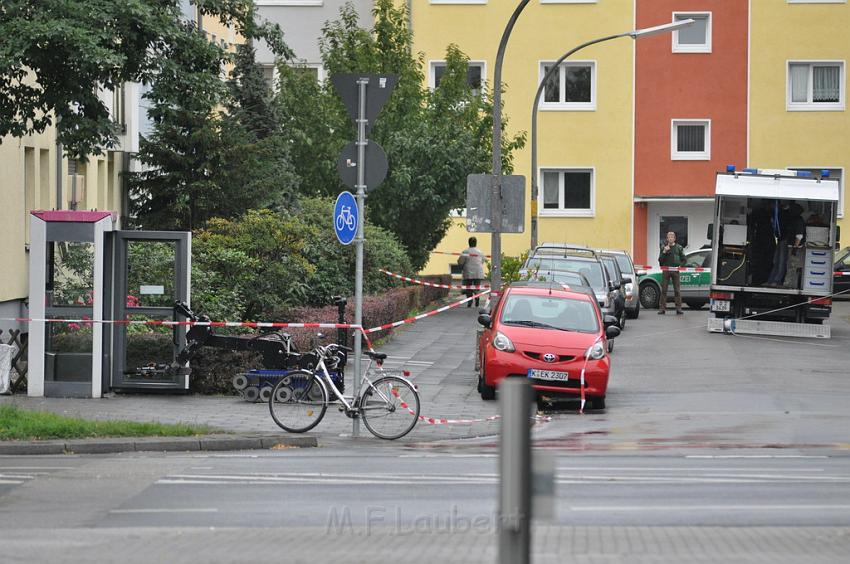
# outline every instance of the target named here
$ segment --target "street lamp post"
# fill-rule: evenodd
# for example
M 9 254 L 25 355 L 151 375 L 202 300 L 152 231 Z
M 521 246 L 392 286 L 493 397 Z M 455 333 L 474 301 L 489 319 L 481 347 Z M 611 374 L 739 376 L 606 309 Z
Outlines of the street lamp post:
M 537 162 L 537 127 L 540 99 L 547 83 L 559 70 L 561 63 L 570 56 L 580 50 L 592 45 L 623 37 L 629 37 L 637 39 L 674 31 L 694 24 L 693 18 L 647 28 L 640 29 L 595 39 L 584 43 L 568 51 L 555 62 L 548 70 L 539 84 L 535 96 L 532 109 L 531 142 L 531 183 L 532 187 L 531 202 L 531 235 L 530 248 L 534 249 L 538 243 L 538 215 L 537 205 L 539 194 Z

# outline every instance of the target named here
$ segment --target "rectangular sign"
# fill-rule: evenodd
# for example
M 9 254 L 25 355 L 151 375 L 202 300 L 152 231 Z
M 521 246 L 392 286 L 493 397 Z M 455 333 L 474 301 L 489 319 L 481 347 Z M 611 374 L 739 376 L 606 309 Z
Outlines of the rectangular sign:
M 140 285 L 140 295 L 163 295 L 165 292 L 164 285 Z
M 472 174 L 467 176 L 467 231 L 472 232 L 493 232 L 493 221 L 491 211 L 491 203 L 493 175 L 485 174 Z M 524 233 L 525 205 L 525 177 L 520 175 L 506 175 L 501 177 L 502 209 L 502 233 Z

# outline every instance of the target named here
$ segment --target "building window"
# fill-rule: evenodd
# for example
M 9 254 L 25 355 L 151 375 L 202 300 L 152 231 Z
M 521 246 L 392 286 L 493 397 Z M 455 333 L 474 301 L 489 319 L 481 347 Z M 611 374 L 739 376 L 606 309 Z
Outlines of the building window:
M 838 209 L 837 211 L 838 217 L 844 217 L 844 168 L 816 167 L 786 167 L 790 170 L 805 171 L 811 172 L 813 176 L 820 176 L 823 170 L 829 170 L 829 178 L 838 180 L 839 186 L 839 196 Z
M 554 73 L 545 86 L 541 109 L 572 110 L 578 110 L 591 111 L 596 109 L 596 63 L 591 61 L 561 63 L 558 72 Z M 540 74 L 539 79 L 541 82 L 549 70 L 553 66 L 551 62 L 540 63 Z
M 278 74 L 277 70 L 276 65 L 272 64 L 263 64 L 260 65 L 263 75 L 265 81 L 269 88 L 273 91 L 277 91 L 277 86 Z
M 540 215 L 571 216 L 594 216 L 594 169 L 543 169 L 541 173 L 543 190 L 541 194 L 543 200 Z
M 712 37 L 711 12 L 675 12 L 673 15 L 673 21 L 680 21 L 688 19 L 693 19 L 695 23 L 685 28 L 673 32 L 672 37 L 672 51 L 676 53 L 710 53 L 712 49 Z
M 791 111 L 796 110 L 843 110 L 845 102 L 844 85 L 845 79 L 844 62 L 826 61 L 824 62 L 788 62 L 788 69 L 787 109 Z
M 312 77 L 317 82 L 324 82 L 324 69 L 320 64 L 304 63 L 296 63 L 290 65 L 293 71 L 302 75 L 306 75 Z
M 481 61 L 469 61 L 467 71 L 467 83 L 473 94 L 477 96 L 481 93 L 484 77 L 486 76 L 485 67 L 485 62 Z M 430 61 L 430 87 L 433 89 L 438 87 L 447 68 L 446 61 Z
M 671 131 L 671 160 L 710 160 L 710 120 L 672 120 Z

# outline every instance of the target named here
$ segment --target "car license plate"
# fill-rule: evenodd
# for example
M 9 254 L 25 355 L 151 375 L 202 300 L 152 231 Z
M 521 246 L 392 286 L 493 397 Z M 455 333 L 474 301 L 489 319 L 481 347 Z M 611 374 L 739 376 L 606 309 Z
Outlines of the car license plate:
M 727 300 L 711 300 L 710 310 L 720 312 L 729 312 L 730 308 L 731 302 Z
M 547 370 L 531 369 L 529 372 L 529 377 L 536 379 L 552 381 L 568 381 L 568 372 L 553 371 Z

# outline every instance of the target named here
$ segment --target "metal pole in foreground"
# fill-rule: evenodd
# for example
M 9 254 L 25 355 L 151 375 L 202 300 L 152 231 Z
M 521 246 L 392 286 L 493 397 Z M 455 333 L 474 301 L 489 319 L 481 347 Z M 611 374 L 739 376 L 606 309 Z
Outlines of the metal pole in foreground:
M 506 378 L 501 382 L 499 389 L 501 418 L 499 467 L 500 471 L 500 492 L 498 522 L 499 564 L 528 564 L 530 560 L 531 483 L 531 449 L 530 426 L 532 391 L 529 382 L 524 378 Z
M 495 62 L 493 86 L 493 156 L 492 160 L 493 178 L 491 189 L 491 216 L 492 222 L 491 251 L 492 259 L 491 286 L 494 293 L 499 293 L 502 281 L 501 270 L 501 247 L 502 209 L 501 182 L 502 169 L 501 156 L 501 84 L 502 66 L 508 40 L 515 24 L 519 16 L 530 0 L 521 0 L 510 18 L 501 38 Z
M 366 135 L 366 92 L 369 79 L 360 77 L 357 81 L 358 89 L 357 146 L 357 174 L 356 197 L 358 209 L 358 220 L 357 234 L 355 239 L 356 251 L 355 294 L 355 314 L 354 325 L 362 326 L 363 252 L 365 236 L 365 155 L 367 142 Z M 357 394 L 361 384 L 362 335 L 358 332 L 354 340 L 354 371 L 353 394 Z M 352 437 L 359 437 L 359 421 L 355 416 L 352 420 Z

